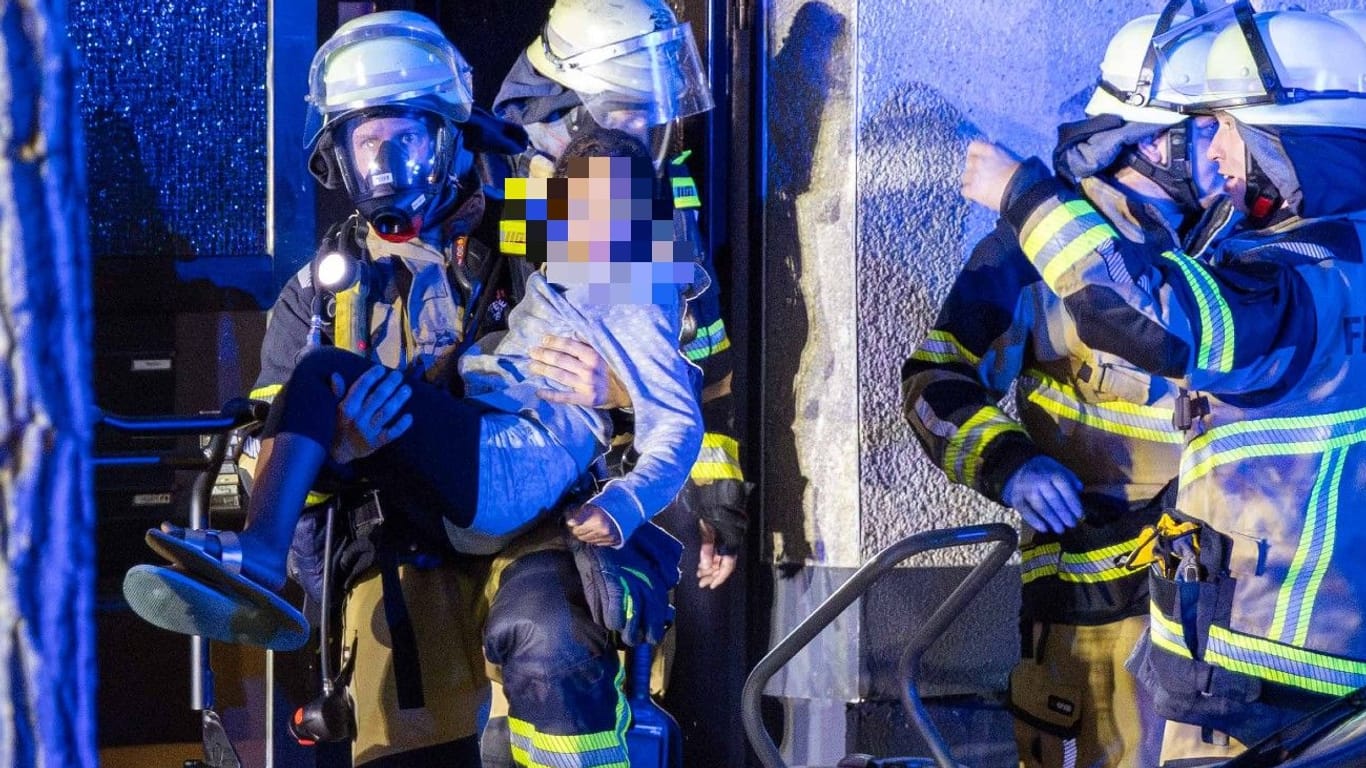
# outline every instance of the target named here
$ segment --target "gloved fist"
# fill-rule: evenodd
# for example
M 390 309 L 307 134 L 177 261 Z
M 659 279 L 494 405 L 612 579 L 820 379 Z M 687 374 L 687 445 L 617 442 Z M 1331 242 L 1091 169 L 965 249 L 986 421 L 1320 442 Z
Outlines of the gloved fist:
M 736 555 L 744 550 L 748 521 L 745 502 L 752 484 L 734 480 L 717 480 L 704 485 L 696 485 L 690 480 L 679 495 L 679 502 L 687 505 L 698 518 L 708 524 L 714 533 L 718 553 L 725 555 Z
M 723 547 L 718 545 L 716 530 L 705 520 L 699 519 L 700 536 L 699 559 L 697 574 L 699 588 L 717 589 L 725 583 L 734 572 L 737 566 L 737 555 L 726 553 Z
M 745 506 L 750 484 L 735 480 L 717 480 L 705 485 L 696 485 L 690 480 L 679 495 L 678 503 L 685 505 L 698 519 L 701 537 L 697 575 L 699 587 L 715 589 L 725 583 L 735 570 L 739 554 L 744 550 L 748 520 Z
M 1017 511 L 1025 523 L 1037 531 L 1060 534 L 1078 524 L 1084 516 L 1079 495 L 1082 484 L 1073 472 L 1049 456 L 1039 455 L 1024 463 L 1004 485 L 1003 502 Z

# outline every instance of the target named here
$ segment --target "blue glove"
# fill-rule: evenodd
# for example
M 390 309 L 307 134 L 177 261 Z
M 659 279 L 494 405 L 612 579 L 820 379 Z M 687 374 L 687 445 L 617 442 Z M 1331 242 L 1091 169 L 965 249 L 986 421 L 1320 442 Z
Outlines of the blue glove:
M 1079 495 L 1082 484 L 1073 472 L 1047 455 L 1038 455 L 1026 462 L 1008 479 L 1003 490 L 1003 502 L 1017 511 L 1025 523 L 1036 531 L 1060 534 L 1078 524 L 1084 516 Z

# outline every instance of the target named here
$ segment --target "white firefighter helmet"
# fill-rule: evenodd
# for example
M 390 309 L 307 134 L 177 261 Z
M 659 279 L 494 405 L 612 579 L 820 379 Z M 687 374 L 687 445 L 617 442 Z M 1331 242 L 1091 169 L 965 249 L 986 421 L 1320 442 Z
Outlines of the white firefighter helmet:
M 1111 38 L 1100 66 L 1101 74 L 1096 88 L 1085 109 L 1087 115 L 1115 115 L 1127 121 L 1163 125 L 1175 125 L 1187 117 L 1177 110 L 1194 99 L 1187 94 L 1201 92 L 1207 53 L 1214 38 L 1213 30 L 1184 37 L 1159 59 L 1151 44 L 1162 14 L 1150 14 L 1130 20 Z M 1172 24 L 1180 25 L 1189 18 L 1183 15 L 1172 17 Z
M 558 0 L 552 8 L 542 32 L 525 51 L 535 71 L 575 92 L 596 121 L 605 127 L 615 127 L 614 112 L 642 113 L 646 125 L 659 125 L 713 108 L 714 103 L 690 25 L 680 24 L 664 0 Z
M 1246 0 L 1241 0 L 1214 14 L 1225 18 L 1209 52 L 1203 93 L 1199 97 L 1200 110 L 1228 110 L 1241 122 L 1251 125 L 1298 125 L 1366 128 L 1366 42 L 1348 25 L 1327 14 L 1294 10 L 1254 13 Z
M 309 71 L 309 111 L 305 134 L 306 145 L 313 145 L 322 131 L 352 112 L 378 106 L 413 106 L 457 123 L 468 119 L 473 104 L 471 68 L 434 22 L 419 13 L 404 11 L 386 11 L 361 16 L 342 25 L 316 53 Z

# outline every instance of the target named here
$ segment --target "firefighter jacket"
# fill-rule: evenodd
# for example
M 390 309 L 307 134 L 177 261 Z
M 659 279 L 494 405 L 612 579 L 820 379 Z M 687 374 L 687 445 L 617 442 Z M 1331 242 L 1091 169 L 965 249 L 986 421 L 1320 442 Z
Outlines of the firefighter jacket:
M 1137 246 L 1124 241 L 1095 209 L 1049 176 L 1042 163 L 1032 159 L 1014 175 L 1002 208 L 1027 257 L 1073 315 L 1084 343 L 1125 356 L 1144 369 L 1171 379 L 1186 390 L 1177 405 L 1185 430 L 1177 506 L 1205 529 L 1197 566 L 1154 576 L 1151 641 L 1155 653 L 1199 662 L 1204 672 L 1249 682 L 1268 681 L 1310 692 L 1337 696 L 1366 685 L 1366 635 L 1361 626 L 1366 600 L 1366 530 L 1353 515 L 1366 503 L 1366 267 L 1362 263 L 1362 215 L 1339 199 L 1336 213 L 1310 220 L 1286 213 L 1275 225 L 1231 236 L 1216 246 L 1207 264 L 1178 250 Z M 1360 195 L 1357 178 L 1345 173 L 1343 193 Z M 1180 585 L 1199 579 L 1200 599 L 1188 601 L 1197 591 Z M 1257 695 L 1246 686 L 1236 694 L 1248 702 Z
M 418 240 L 393 244 L 370 234 L 356 214 L 329 233 L 321 249 L 336 249 L 352 257 L 366 272 L 364 279 L 332 297 L 313 284 L 311 265 L 306 265 L 284 286 L 271 312 L 261 356 L 262 369 L 250 396 L 269 402 L 288 379 L 299 357 L 308 350 L 310 325 L 316 308 L 322 323 L 318 343 L 353 350 L 389 367 L 404 370 L 418 368 L 430 383 L 459 387 L 454 361 L 476 336 L 506 328 L 506 316 L 515 300 L 509 271 L 516 265 L 485 246 L 480 239 L 467 234 L 483 213 L 484 195 L 475 193 L 453 217 L 457 232 L 441 247 Z
M 704 432 L 701 452 L 691 471 L 685 496 L 700 517 L 712 524 L 719 534 L 718 544 L 726 551 L 741 548 L 747 524 L 745 506 L 749 488 L 740 465 L 739 448 L 734 421 L 733 354 L 725 324 L 721 316 L 720 287 L 713 259 L 703 240 L 699 222 L 702 205 L 696 184 L 686 164 L 690 152 L 684 151 L 669 161 L 667 169 L 675 207 L 675 231 L 681 239 L 688 243 L 710 279 L 711 288 L 690 301 L 689 306 L 696 333 L 683 347 L 683 354 L 702 370 L 702 389 L 700 395 Z
M 1046 454 L 1071 470 L 1081 481 L 1085 519 L 1063 535 L 1028 530 L 1021 548 L 1023 588 L 1022 619 L 1078 624 L 1100 624 L 1147 612 L 1147 573 L 1126 568 L 1121 561 L 1135 547 L 1143 527 L 1154 523 L 1161 505 L 1154 502 L 1176 474 L 1182 435 L 1171 426 L 1175 387 L 1113 356 L 1085 347 L 1071 318 L 1021 253 L 1012 230 L 1004 221 L 976 247 L 955 281 L 931 331 L 903 366 L 903 412 L 929 455 L 949 477 L 1000 503 L 1005 482 L 1029 459 Z M 1129 202 L 1118 189 L 1095 177 L 1084 180 L 1084 191 L 1134 240 L 1172 242 L 1169 220 L 1151 207 Z M 1014 383 L 1015 418 L 999 405 Z

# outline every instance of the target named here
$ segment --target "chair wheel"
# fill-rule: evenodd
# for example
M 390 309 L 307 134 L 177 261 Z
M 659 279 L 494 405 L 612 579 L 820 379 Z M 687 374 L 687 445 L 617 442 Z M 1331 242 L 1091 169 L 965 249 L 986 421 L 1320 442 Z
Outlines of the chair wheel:
M 846 756 L 839 761 L 836 768 L 870 768 L 874 765 L 875 758 L 871 755 L 861 753 L 857 753 Z

